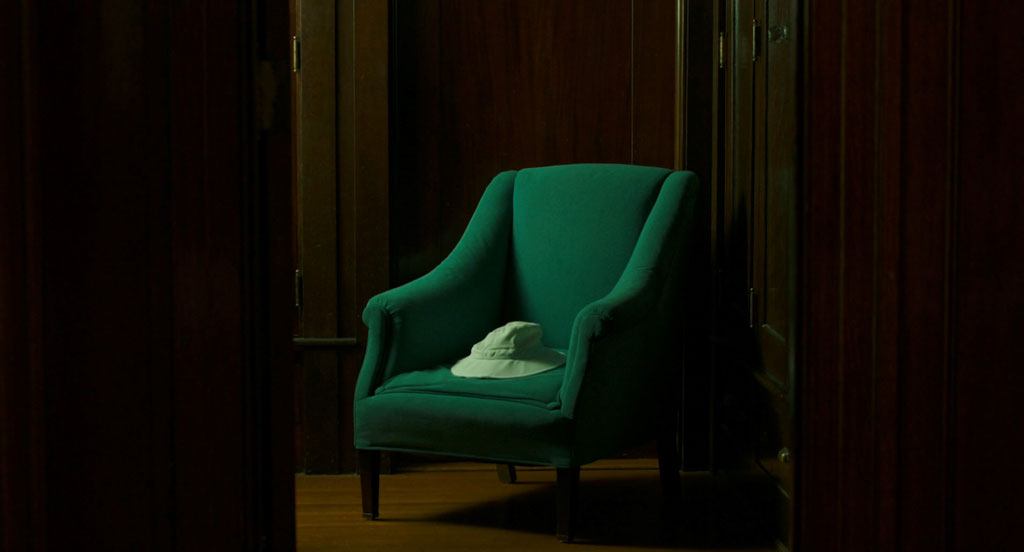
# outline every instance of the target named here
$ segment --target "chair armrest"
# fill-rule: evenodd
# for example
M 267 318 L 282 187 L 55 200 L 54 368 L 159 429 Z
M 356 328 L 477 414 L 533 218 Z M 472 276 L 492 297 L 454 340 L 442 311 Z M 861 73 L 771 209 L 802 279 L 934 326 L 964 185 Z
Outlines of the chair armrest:
M 686 238 L 692 222 L 698 184 L 697 177 L 691 172 L 676 172 L 667 178 L 637 242 L 636 248 L 618 282 L 606 296 L 587 305 L 576 316 L 570 340 L 565 379 L 560 394 L 563 416 L 577 418 L 581 402 L 611 406 L 625 403 L 636 403 L 651 399 L 650 393 L 637 393 L 631 388 L 644 389 L 656 384 L 650 380 L 665 366 L 662 350 L 665 340 L 671 338 L 672 329 L 681 327 L 682 314 L 676 299 L 681 260 L 687 252 Z
M 464 235 L 449 256 L 425 276 L 371 298 L 363 313 L 363 321 L 368 327 L 367 349 L 356 384 L 355 399 L 366 398 L 382 381 L 404 372 L 429 368 L 465 356 L 472 346 L 497 324 L 499 319 L 511 228 L 512 192 L 515 171 L 498 174 L 486 189 Z

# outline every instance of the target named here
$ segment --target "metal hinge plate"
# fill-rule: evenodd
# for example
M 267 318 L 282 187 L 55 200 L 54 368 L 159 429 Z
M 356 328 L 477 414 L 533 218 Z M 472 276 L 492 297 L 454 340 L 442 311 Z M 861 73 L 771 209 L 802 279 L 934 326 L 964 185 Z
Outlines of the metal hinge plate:
M 723 69 L 725 66 L 725 32 L 720 32 L 718 39 L 718 65 L 719 69 Z
M 756 306 L 757 292 L 754 288 L 750 288 L 748 300 L 749 300 L 749 327 L 754 329 L 756 320 Z
M 301 61 L 300 42 L 298 36 L 292 36 L 292 72 L 296 74 L 299 70 Z

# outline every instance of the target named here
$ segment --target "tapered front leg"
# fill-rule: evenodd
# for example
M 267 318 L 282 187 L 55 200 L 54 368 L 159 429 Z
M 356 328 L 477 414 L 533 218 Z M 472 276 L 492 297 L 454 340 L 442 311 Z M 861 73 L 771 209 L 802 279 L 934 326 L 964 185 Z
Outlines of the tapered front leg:
M 657 442 L 660 478 L 663 494 L 666 499 L 673 500 L 681 497 L 681 491 L 679 475 L 679 460 L 676 445 L 676 433 L 672 430 L 662 431 Z
M 572 468 L 557 468 L 557 527 L 556 534 L 559 540 L 567 543 L 572 541 L 574 537 L 579 513 L 579 501 L 578 492 L 580 472 L 579 466 Z
M 364 518 L 369 519 L 376 519 L 379 515 L 379 486 L 380 464 L 380 451 L 371 451 L 361 450 L 358 452 L 362 495 L 362 505 Z
M 516 470 L 514 464 L 497 464 L 497 471 L 499 479 L 502 483 L 510 484 L 516 482 Z

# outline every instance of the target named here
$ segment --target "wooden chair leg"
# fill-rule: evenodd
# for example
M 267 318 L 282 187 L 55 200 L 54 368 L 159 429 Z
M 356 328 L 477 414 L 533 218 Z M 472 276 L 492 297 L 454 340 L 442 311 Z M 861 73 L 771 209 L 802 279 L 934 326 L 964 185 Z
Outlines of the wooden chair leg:
M 668 499 L 672 500 L 681 497 L 681 492 L 679 473 L 679 461 L 676 446 L 676 436 L 674 431 L 667 431 L 662 433 L 657 442 L 660 478 L 663 494 Z
M 515 483 L 516 481 L 516 470 L 514 464 L 497 464 L 497 471 L 500 482 L 508 484 Z
M 367 519 L 376 519 L 379 515 L 379 487 L 380 465 L 380 451 L 358 450 L 362 498 L 363 517 Z
M 559 540 L 566 543 L 573 542 L 579 513 L 579 487 L 580 467 L 574 468 L 557 468 L 557 526 L 556 535 Z

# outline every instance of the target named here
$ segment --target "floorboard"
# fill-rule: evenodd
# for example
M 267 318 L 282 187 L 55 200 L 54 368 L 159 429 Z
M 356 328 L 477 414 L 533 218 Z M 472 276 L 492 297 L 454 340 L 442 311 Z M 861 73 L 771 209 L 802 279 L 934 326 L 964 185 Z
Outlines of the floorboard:
M 683 501 L 673 505 L 662 500 L 657 467 L 654 460 L 635 459 L 599 462 L 583 468 L 580 486 L 582 508 L 577 540 L 571 545 L 560 544 L 555 537 L 555 471 L 550 468 L 517 468 L 517 484 L 500 484 L 494 464 L 448 463 L 405 468 L 402 473 L 381 476 L 379 520 L 362 519 L 358 475 L 296 475 L 297 534 L 299 552 L 351 550 L 371 552 L 405 550 L 440 551 L 484 550 L 502 551 L 587 550 L 610 552 L 632 550 L 719 550 L 767 551 L 775 549 L 760 528 L 772 517 L 751 496 L 766 495 L 763 481 L 716 477 L 703 473 L 682 475 Z

